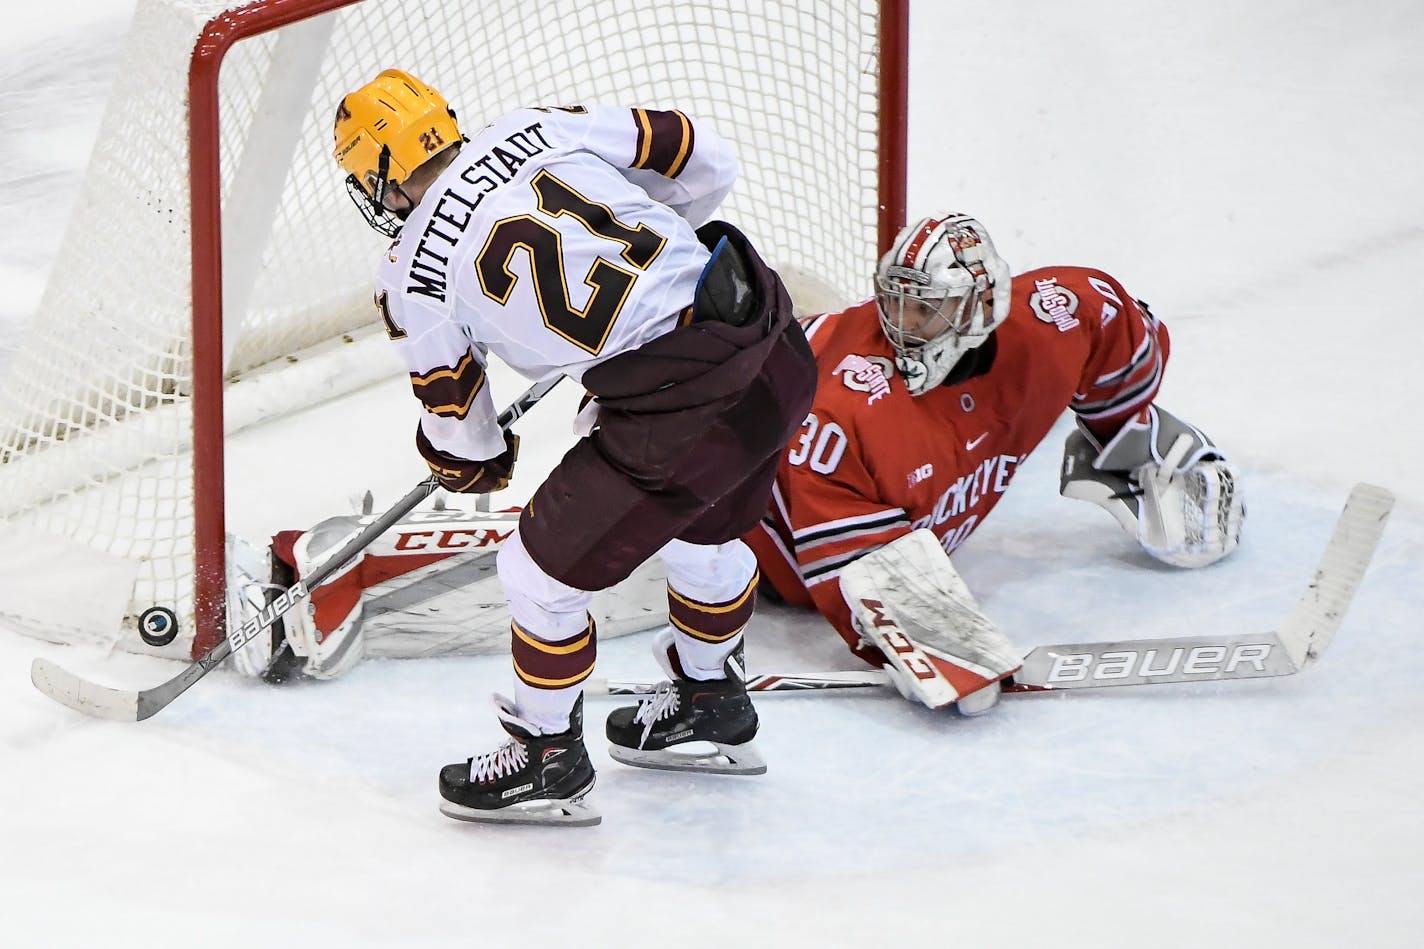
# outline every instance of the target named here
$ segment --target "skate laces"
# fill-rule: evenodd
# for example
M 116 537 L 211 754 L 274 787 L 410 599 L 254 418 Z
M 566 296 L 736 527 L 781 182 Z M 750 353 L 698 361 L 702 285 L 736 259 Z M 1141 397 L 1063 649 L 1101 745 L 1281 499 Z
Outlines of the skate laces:
M 523 768 L 528 763 L 528 754 L 524 743 L 511 739 L 495 751 L 477 756 L 470 759 L 471 782 L 482 783 L 502 778 Z
M 516 738 L 512 737 L 494 751 L 470 758 L 470 781 L 475 782 L 486 782 L 499 779 L 522 769 L 528 763 L 528 752 L 524 744 Z M 539 733 L 531 724 L 518 717 L 515 711 L 514 703 L 503 695 L 495 694 L 492 698 L 492 704 L 500 721 L 506 728 L 511 724 L 534 734 Z
M 641 699 L 633 720 L 634 724 L 643 723 L 644 727 L 639 745 L 645 743 L 654 725 L 676 713 L 680 706 L 680 697 L 677 683 L 670 681 L 666 681 L 659 684 L 656 690 L 651 696 Z

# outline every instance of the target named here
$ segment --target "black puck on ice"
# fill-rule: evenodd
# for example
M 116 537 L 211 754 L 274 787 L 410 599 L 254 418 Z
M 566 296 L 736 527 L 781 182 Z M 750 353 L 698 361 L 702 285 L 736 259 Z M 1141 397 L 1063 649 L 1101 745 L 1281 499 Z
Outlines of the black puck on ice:
M 176 614 L 169 608 L 154 606 L 143 611 L 138 618 L 139 633 L 144 642 L 152 646 L 159 647 L 169 644 L 176 638 L 179 626 Z

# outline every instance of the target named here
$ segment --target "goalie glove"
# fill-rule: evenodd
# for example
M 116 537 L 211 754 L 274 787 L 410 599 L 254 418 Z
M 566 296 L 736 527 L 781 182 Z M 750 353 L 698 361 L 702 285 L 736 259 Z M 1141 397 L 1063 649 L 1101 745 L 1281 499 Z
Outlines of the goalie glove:
M 1066 439 L 1059 488 L 1063 496 L 1093 502 L 1107 510 L 1152 557 L 1176 567 L 1202 567 L 1223 558 L 1237 547 L 1244 515 L 1237 470 L 1204 433 L 1156 406 L 1150 406 L 1144 414 L 1126 423 L 1105 446 L 1079 427 Z

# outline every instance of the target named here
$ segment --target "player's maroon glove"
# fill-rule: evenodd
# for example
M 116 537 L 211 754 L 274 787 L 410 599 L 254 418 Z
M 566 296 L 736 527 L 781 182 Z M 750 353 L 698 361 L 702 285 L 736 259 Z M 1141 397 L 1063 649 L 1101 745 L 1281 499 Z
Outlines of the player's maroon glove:
M 416 442 L 418 450 L 439 482 L 446 490 L 457 493 L 488 493 L 504 489 L 508 484 L 518 455 L 519 437 L 511 433 L 505 432 L 505 451 L 494 458 L 478 461 L 464 459 L 445 453 L 434 446 L 418 425 Z

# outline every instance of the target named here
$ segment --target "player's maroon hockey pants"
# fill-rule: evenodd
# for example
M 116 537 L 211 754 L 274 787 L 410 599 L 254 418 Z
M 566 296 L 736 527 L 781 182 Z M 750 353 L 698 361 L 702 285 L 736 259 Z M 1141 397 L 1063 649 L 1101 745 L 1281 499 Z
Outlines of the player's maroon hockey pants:
M 600 403 L 597 429 L 569 451 L 525 507 L 519 533 L 531 557 L 550 576 L 577 589 L 597 591 L 619 582 L 672 539 L 707 545 L 730 542 L 750 530 L 765 511 L 781 450 L 803 423 L 815 393 L 815 361 L 792 312 L 785 288 L 748 245 L 743 247 L 766 317 L 741 328 L 718 322 L 693 323 L 605 362 L 586 372 L 583 382 Z

